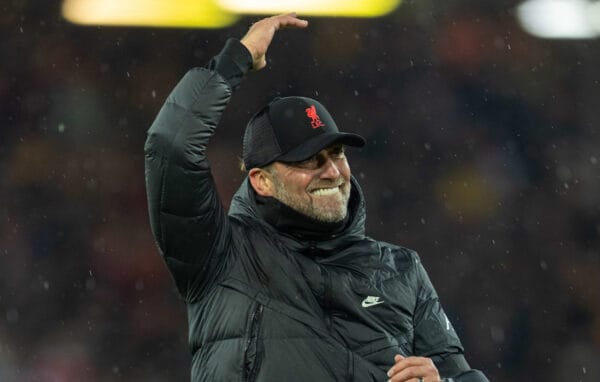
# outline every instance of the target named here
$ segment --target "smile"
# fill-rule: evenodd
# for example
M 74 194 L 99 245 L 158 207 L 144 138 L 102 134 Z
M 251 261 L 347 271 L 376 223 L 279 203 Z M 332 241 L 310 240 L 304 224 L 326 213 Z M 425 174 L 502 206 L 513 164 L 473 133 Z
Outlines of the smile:
M 341 191 L 339 186 L 336 187 L 328 188 L 321 188 L 314 190 L 310 192 L 312 195 L 319 196 L 325 196 L 332 195 Z

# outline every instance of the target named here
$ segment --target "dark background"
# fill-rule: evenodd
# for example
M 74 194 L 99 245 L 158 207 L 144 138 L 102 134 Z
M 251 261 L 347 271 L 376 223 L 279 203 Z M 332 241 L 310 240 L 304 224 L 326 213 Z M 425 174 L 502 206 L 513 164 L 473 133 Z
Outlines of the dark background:
M 267 69 L 250 74 L 232 100 L 209 150 L 214 173 L 225 205 L 244 177 L 236 168 L 245 121 L 263 104 L 275 95 L 306 95 L 322 100 L 342 128 L 368 137 L 369 146 L 349 153 L 351 166 L 367 194 L 368 233 L 376 238 L 417 249 L 464 344 L 469 362 L 495 381 L 600 381 L 600 114 L 600 45 L 598 41 L 539 40 L 524 33 L 516 21 L 513 1 L 414 1 L 407 1 L 389 16 L 375 20 L 311 18 L 309 30 L 279 32 L 270 50 Z M 88 27 L 70 25 L 60 17 L 60 1 L 4 1 L 0 7 L 0 381 L 176 381 L 190 379 L 185 309 L 154 245 L 149 228 L 144 186 L 143 149 L 146 132 L 167 94 L 189 67 L 205 65 L 229 36 L 241 37 L 255 18 L 243 18 L 232 27 L 220 30 Z

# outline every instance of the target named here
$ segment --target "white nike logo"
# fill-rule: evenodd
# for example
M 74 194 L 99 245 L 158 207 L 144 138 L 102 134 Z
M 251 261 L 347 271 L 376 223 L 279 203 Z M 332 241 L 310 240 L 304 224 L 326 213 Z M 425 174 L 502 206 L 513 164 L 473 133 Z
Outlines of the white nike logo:
M 379 304 L 383 303 L 385 301 L 380 301 L 380 297 L 372 296 L 367 296 L 362 302 L 362 307 L 366 308 Z

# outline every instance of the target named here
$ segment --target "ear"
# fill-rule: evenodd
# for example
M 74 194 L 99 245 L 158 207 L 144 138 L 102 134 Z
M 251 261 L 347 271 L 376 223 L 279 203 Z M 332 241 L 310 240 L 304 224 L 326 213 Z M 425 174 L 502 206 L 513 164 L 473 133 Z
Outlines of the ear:
M 249 172 L 249 179 L 251 184 L 253 188 L 259 195 L 264 196 L 273 196 L 273 183 L 271 179 L 271 175 L 266 171 L 262 169 L 258 168 L 252 168 Z

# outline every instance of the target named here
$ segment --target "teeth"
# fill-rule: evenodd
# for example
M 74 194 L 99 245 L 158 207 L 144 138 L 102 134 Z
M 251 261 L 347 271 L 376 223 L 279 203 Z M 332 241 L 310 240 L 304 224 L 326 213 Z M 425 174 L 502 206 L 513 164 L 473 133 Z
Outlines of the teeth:
M 325 196 L 332 195 L 338 192 L 339 192 L 339 187 L 334 187 L 332 188 L 323 188 L 315 190 L 311 192 L 313 195 L 320 196 Z

